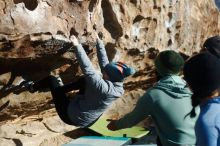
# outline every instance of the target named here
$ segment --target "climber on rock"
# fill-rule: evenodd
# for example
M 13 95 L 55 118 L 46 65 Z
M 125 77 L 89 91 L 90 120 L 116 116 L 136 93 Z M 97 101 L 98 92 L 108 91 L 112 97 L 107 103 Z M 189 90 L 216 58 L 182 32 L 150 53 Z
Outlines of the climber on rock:
M 53 76 L 49 76 L 39 81 L 32 83 L 28 81 L 28 88 L 30 92 L 34 92 L 49 87 L 51 91 L 56 110 L 59 116 L 65 123 L 81 127 L 87 127 L 93 124 L 102 114 L 110 105 L 111 103 L 124 94 L 123 82 L 126 77 L 135 73 L 135 68 L 129 67 L 125 64 L 121 62 L 109 62 L 104 45 L 101 39 L 97 36 L 97 46 L 96 44 L 97 51 L 97 55 L 99 63 L 103 76 L 103 77 L 96 71 L 86 53 L 76 37 L 71 35 L 70 39 L 73 44 L 72 50 L 74 50 L 81 69 L 84 75 L 83 77 L 76 82 L 65 85 L 63 85 L 61 79 Z M 67 98 L 65 93 L 66 93 L 72 90 L 79 90 L 79 93 L 71 100 Z

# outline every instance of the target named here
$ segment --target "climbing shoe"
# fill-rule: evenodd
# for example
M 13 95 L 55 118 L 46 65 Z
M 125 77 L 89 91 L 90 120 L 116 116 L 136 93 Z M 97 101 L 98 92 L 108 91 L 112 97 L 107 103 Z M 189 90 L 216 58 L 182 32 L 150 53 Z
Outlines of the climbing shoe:
M 33 88 L 34 82 L 32 81 L 24 81 L 20 83 L 19 86 L 23 89 L 25 89 L 32 93 L 36 92 L 35 91 Z

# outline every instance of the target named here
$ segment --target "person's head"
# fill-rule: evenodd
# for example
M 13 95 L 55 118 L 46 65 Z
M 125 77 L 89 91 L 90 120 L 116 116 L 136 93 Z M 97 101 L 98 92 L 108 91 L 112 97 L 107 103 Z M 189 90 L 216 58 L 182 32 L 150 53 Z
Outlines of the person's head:
M 206 51 L 212 54 L 218 58 L 220 58 L 220 36 L 215 36 L 213 37 L 208 38 L 205 42 L 204 41 L 203 48 L 202 47 L 201 52 L 206 52 Z
M 192 106 L 195 107 L 201 103 L 203 101 L 207 100 L 208 98 L 212 98 L 217 95 L 217 97 L 219 92 L 220 84 L 220 61 L 213 55 L 209 53 L 205 52 L 194 56 L 185 63 L 183 71 L 184 75 L 184 78 L 188 84 L 193 93 L 192 98 Z M 195 116 L 195 108 L 193 108 L 191 115 L 191 116 Z
M 184 60 L 180 54 L 174 51 L 170 50 L 165 50 L 167 51 L 160 52 L 156 58 L 155 61 L 155 66 L 157 71 L 159 75 L 160 76 L 162 77 L 170 75 L 175 75 L 179 74 L 179 73 L 181 70 L 184 64 Z
M 113 82 L 123 82 L 125 78 L 129 76 L 134 74 L 136 72 L 134 68 L 130 67 L 129 67 L 125 64 L 121 62 L 113 62 L 108 64 L 104 67 L 103 78 L 104 79 L 109 80 Z

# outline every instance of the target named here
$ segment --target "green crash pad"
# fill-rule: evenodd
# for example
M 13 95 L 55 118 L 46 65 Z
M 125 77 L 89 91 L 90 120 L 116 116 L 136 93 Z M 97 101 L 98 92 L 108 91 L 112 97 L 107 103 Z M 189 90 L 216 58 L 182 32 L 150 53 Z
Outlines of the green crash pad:
M 133 138 L 139 138 L 149 133 L 149 131 L 144 128 L 136 126 L 135 126 L 131 128 L 122 129 L 117 131 L 114 131 L 108 130 L 107 126 L 109 122 L 105 119 L 107 118 L 100 117 L 102 118 L 98 118 L 100 119 L 90 127 L 88 128 L 91 130 L 104 136 L 119 137 L 124 137 L 126 134 L 126 137 Z
M 62 145 L 63 146 L 119 146 L 131 144 L 131 140 L 130 138 L 118 137 L 112 137 L 96 136 L 84 136 L 82 137 L 81 137 L 72 141 L 69 143 Z

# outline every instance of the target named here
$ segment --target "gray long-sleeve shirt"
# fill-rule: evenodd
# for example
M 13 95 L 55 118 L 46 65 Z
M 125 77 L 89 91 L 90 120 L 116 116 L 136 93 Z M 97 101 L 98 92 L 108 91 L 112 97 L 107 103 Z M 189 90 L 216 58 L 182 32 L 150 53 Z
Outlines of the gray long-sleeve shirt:
M 75 53 L 79 63 L 82 71 L 85 76 L 86 83 L 86 87 L 84 95 L 79 95 L 75 97 L 74 96 L 75 100 L 71 101 L 68 108 L 68 114 L 71 120 L 76 126 L 85 127 L 92 123 L 94 121 L 101 116 L 103 112 L 107 109 L 110 104 L 119 97 L 123 95 L 124 91 L 122 82 L 112 82 L 107 80 L 103 80 L 100 74 L 96 72 L 90 60 L 81 45 L 78 45 L 75 50 Z M 97 48 L 97 54 L 99 62 L 99 64 L 102 70 L 108 63 L 109 63 L 103 43 L 100 41 L 98 41 Z

